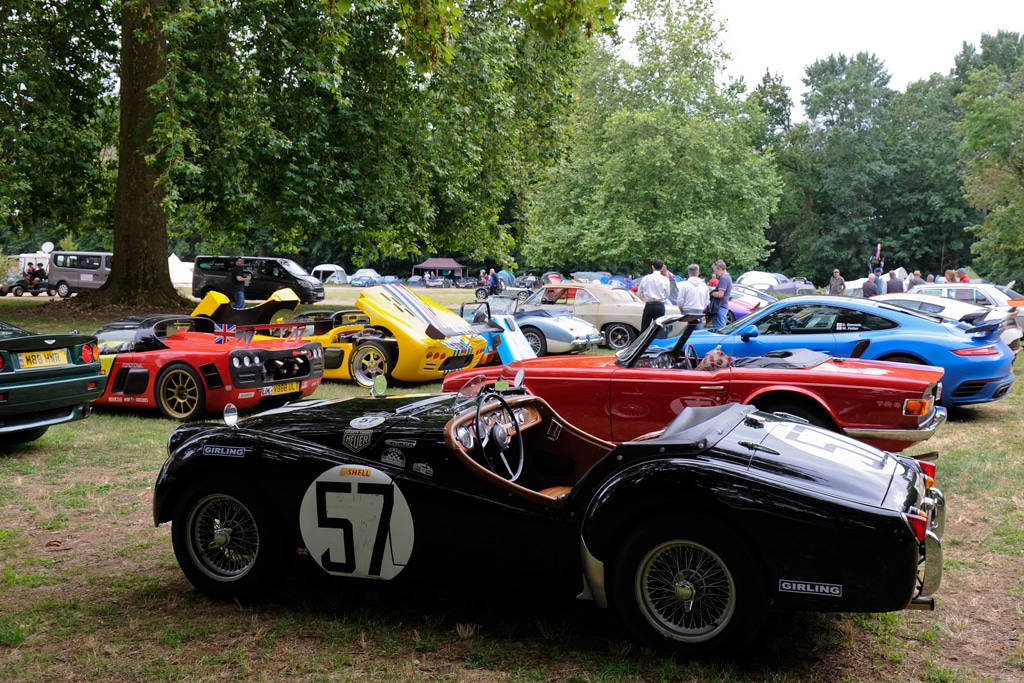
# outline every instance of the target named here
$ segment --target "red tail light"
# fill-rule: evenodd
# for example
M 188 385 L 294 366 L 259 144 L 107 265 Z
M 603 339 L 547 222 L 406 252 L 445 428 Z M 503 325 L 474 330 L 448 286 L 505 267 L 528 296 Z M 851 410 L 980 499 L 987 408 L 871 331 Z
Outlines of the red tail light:
M 929 520 L 927 515 L 921 513 L 915 509 L 912 510 L 904 515 L 904 516 L 916 537 L 919 542 L 924 542 L 929 526 Z
M 921 460 L 917 461 L 922 471 L 934 484 L 934 482 L 936 475 L 936 467 L 935 463 L 927 461 Z
M 999 351 L 995 343 L 983 346 L 966 348 L 952 351 L 956 355 L 965 357 L 980 356 L 998 355 Z
M 95 347 L 91 344 L 87 344 L 82 347 L 82 361 L 85 363 L 91 363 L 96 356 Z

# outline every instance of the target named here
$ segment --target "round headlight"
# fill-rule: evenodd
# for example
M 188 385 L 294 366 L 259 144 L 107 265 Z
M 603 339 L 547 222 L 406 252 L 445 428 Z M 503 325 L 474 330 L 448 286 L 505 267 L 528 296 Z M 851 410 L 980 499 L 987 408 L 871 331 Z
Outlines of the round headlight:
M 259 365 L 261 364 L 261 360 L 259 356 L 257 354 L 253 359 L 253 364 L 255 365 Z
M 241 364 L 238 356 L 236 356 L 231 359 L 232 364 L 235 368 L 239 368 Z
M 249 367 L 251 364 L 251 360 L 249 356 L 244 356 L 243 358 L 243 362 L 244 366 Z

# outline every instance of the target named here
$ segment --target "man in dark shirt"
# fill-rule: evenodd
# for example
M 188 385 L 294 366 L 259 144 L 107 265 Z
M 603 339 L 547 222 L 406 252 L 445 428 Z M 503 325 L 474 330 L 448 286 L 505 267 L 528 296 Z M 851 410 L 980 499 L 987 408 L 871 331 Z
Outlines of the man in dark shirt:
M 231 281 L 232 303 L 234 309 L 239 310 L 245 308 L 245 286 L 251 279 L 251 275 L 245 273 L 243 268 L 244 262 L 243 258 L 238 256 L 231 270 Z
M 870 298 L 879 294 L 879 290 L 876 281 L 875 273 L 870 273 L 867 280 L 862 287 L 862 294 L 863 298 Z
M 903 285 L 903 281 L 897 277 L 895 271 L 890 271 L 888 280 L 885 289 L 886 293 L 902 293 L 904 290 Z

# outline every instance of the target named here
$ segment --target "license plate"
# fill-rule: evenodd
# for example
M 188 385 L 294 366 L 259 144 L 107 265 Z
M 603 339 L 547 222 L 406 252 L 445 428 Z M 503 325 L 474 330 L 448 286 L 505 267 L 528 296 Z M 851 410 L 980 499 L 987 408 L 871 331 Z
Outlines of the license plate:
M 296 381 L 294 382 L 289 382 L 273 385 L 273 395 L 283 394 L 297 392 L 300 390 L 300 383 Z
M 68 364 L 67 354 L 65 349 L 56 349 L 57 350 L 21 353 L 18 354 L 21 368 L 26 369 L 64 365 Z

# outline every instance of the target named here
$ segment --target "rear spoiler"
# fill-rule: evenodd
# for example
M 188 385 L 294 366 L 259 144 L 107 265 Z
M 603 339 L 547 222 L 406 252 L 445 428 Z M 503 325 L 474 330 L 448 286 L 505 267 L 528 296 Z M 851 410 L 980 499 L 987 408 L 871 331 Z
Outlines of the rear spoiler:
M 987 338 L 1005 327 L 1005 320 L 993 320 L 969 327 L 966 332 L 979 340 Z
M 235 337 L 248 347 L 257 333 L 263 332 L 281 339 L 297 342 L 302 341 L 308 322 L 291 322 L 289 323 L 280 323 L 239 326 L 235 326 Z M 283 331 L 283 334 L 272 334 L 276 331 Z

